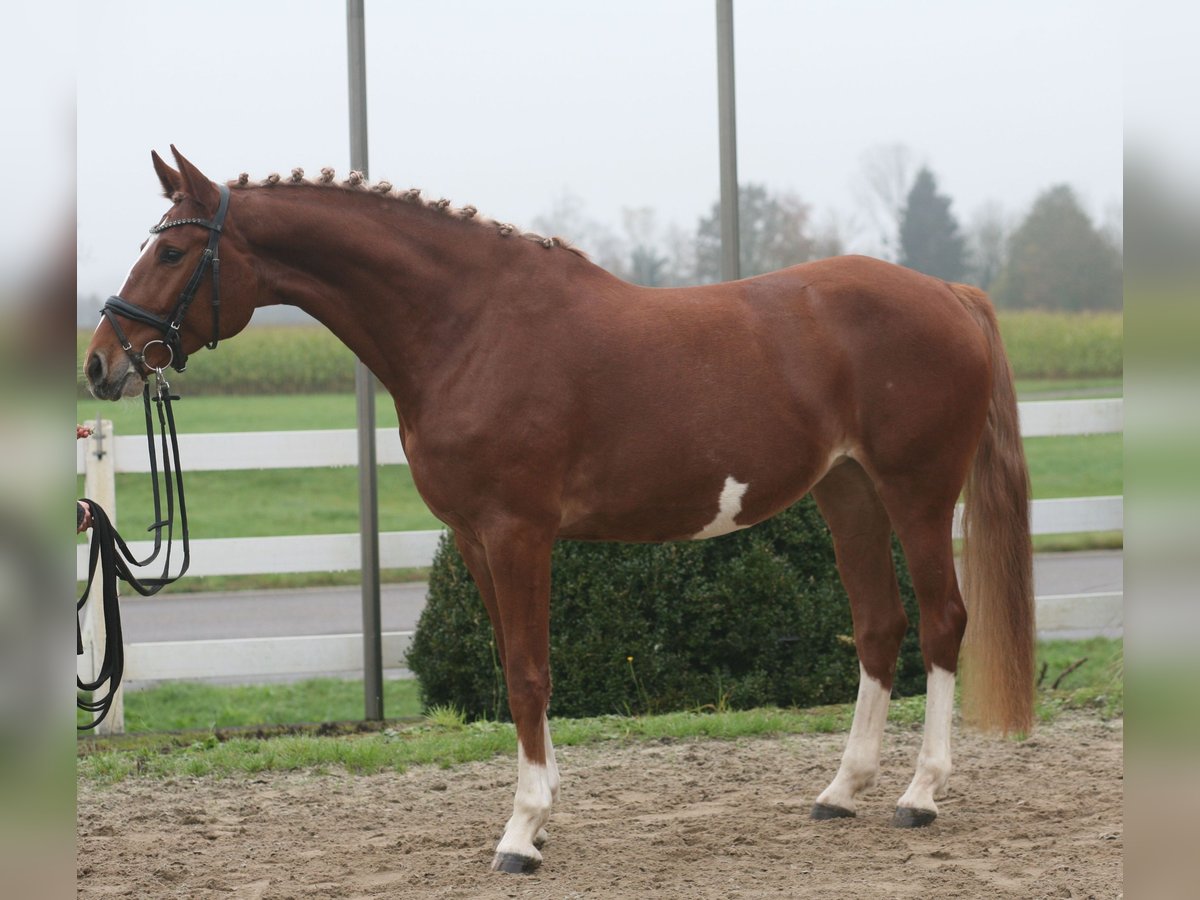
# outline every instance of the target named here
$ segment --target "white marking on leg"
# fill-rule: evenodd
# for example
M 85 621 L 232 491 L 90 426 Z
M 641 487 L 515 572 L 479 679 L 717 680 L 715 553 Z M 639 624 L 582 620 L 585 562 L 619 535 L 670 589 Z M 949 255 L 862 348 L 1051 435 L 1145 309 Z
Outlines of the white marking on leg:
M 818 798 L 818 803 L 855 811 L 855 796 L 864 789 L 873 786 L 878 772 L 882 740 L 890 699 L 890 691 L 884 688 L 880 681 L 868 675 L 860 662 L 860 682 L 852 726 L 839 770 L 833 781 Z
M 512 854 L 540 862 L 543 856 L 533 843 L 548 821 L 553 802 L 558 793 L 559 777 L 547 721 L 543 718 L 543 724 L 546 754 L 546 764 L 531 763 L 527 758 L 523 746 L 518 742 L 518 781 L 514 802 L 513 814 L 508 821 L 504 834 L 496 849 L 496 854 Z
M 548 722 L 543 716 L 543 725 L 548 775 L 552 803 L 557 802 L 560 785 L 560 778 L 549 728 Z M 535 846 L 539 848 L 548 840 L 548 834 L 544 824 L 536 833 L 534 839 Z
M 925 728 L 922 747 L 918 757 L 915 775 L 909 787 L 898 803 L 899 807 L 937 812 L 935 797 L 943 796 L 951 770 L 951 729 L 954 699 L 955 675 L 934 665 L 927 677 Z
M 719 510 L 715 518 L 699 532 L 693 535 L 692 539 L 697 540 L 720 536 L 747 527 L 735 523 L 735 518 L 741 511 L 743 497 L 748 487 L 748 483 L 740 483 L 732 475 L 726 478 L 718 500 Z

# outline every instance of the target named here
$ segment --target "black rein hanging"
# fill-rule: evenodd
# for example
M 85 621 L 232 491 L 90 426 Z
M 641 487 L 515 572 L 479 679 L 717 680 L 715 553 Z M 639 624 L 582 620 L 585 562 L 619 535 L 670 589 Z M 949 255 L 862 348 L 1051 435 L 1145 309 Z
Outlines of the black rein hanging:
M 190 219 L 165 220 L 151 229 L 152 234 L 181 225 L 197 225 L 210 230 L 208 245 L 170 315 L 159 317 L 115 295 L 107 300 L 102 311 L 135 367 L 155 375 L 154 403 L 159 425 L 163 487 L 160 491 L 149 381 L 142 387 L 155 519 L 147 530 L 154 533 L 152 552 L 144 559 L 138 561 L 101 506 L 90 498 L 80 501 L 88 506 L 92 522 L 88 581 L 77 605 L 77 654 L 83 654 L 82 632 L 78 618 L 92 591 L 98 569 L 101 574 L 102 611 L 106 635 L 98 674 L 94 681 L 85 681 L 77 675 L 77 689 L 93 695 L 88 699 L 77 695 L 77 707 L 94 715 L 92 721 L 78 730 L 93 729 L 107 717 L 123 676 L 124 661 L 117 586 L 118 577 L 143 596 L 151 596 L 183 576 L 190 566 L 190 543 L 182 471 L 179 463 L 178 440 L 172 404 L 176 399 L 162 371 L 166 365 L 183 372 L 187 358 L 180 341 L 180 328 L 207 269 L 212 269 L 212 338 L 205 346 L 214 350 L 219 338 L 219 261 L 217 247 L 228 206 L 229 188 L 221 184 L 218 211 L 212 220 Z M 134 349 L 117 320 L 119 316 L 153 326 L 164 336 L 146 343 L 140 352 Z M 154 343 L 164 344 L 170 356 L 162 368 L 146 362 L 145 350 Z M 177 509 L 182 553 L 179 571 L 172 576 L 170 570 Z M 136 577 L 131 569 L 152 564 L 163 553 L 162 574 L 152 577 Z M 162 500 L 165 492 L 165 517 Z
M 89 700 L 77 695 L 77 707 L 97 715 L 89 724 L 78 727 L 82 730 L 94 728 L 107 716 L 123 675 L 124 659 L 118 600 L 117 579 L 123 580 L 142 596 L 151 596 L 183 576 L 190 566 L 190 542 L 182 472 L 179 462 L 178 440 L 172 405 L 179 398 L 170 394 L 170 386 L 159 370 L 153 401 L 157 409 L 161 447 L 165 517 L 159 488 L 158 465 L 152 421 L 149 382 L 143 389 L 147 428 L 147 441 L 153 490 L 154 522 L 147 530 L 154 533 L 153 549 L 145 559 L 137 559 L 99 504 L 89 499 L 82 500 L 89 508 L 92 521 L 88 580 L 82 595 L 77 602 L 77 654 L 83 654 L 82 632 L 78 617 L 92 592 L 98 568 L 101 576 L 102 615 L 105 623 L 105 645 L 98 675 L 94 681 L 85 681 L 77 676 L 77 689 L 94 694 Z M 179 571 L 172 576 L 170 570 L 177 512 L 182 552 Z M 161 554 L 163 558 L 161 575 L 150 577 L 136 577 L 131 567 L 144 567 L 154 562 Z M 102 697 L 93 696 L 102 689 L 106 689 Z

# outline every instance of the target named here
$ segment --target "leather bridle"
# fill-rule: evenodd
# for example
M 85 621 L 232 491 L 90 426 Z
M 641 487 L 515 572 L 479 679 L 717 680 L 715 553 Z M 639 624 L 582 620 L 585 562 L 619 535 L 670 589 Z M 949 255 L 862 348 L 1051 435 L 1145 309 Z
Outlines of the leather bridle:
M 229 203 L 229 187 L 219 184 L 220 199 L 216 213 L 212 219 L 194 218 L 167 219 L 149 229 L 151 234 L 158 234 L 170 228 L 187 225 L 195 225 L 208 229 L 210 233 L 206 249 L 169 315 L 159 316 L 131 303 L 117 295 L 110 296 L 100 312 L 108 321 L 126 353 L 135 366 L 148 370 L 160 370 L 168 365 L 181 373 L 186 368 L 187 356 L 181 345 L 180 328 L 207 269 L 212 268 L 212 338 L 204 345 L 209 349 L 215 349 L 219 339 L 219 313 L 220 309 L 218 245 Z M 162 334 L 162 338 L 148 341 L 140 351 L 135 350 L 119 324 L 118 316 L 152 326 Z M 169 360 L 162 366 L 154 366 L 146 361 L 145 351 L 154 344 L 161 344 L 168 350 Z

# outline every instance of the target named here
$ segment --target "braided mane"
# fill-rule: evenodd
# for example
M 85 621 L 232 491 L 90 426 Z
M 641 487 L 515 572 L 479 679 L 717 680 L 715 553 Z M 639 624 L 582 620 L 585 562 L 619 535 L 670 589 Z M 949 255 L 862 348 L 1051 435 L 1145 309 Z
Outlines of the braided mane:
M 447 215 L 473 221 L 483 227 L 493 227 L 502 237 L 515 236 L 539 244 L 547 249 L 563 248 L 585 259 L 587 255 L 562 237 L 554 236 L 549 237 L 519 229 L 515 225 L 480 216 L 476 207 L 469 205 L 453 207 L 450 200 L 443 198 L 432 200 L 423 198 L 420 188 L 394 189 L 392 183 L 384 180 L 369 185 L 362 172 L 352 170 L 344 181 L 337 181 L 334 169 L 323 166 L 317 179 L 306 179 L 302 168 L 294 168 L 286 179 L 278 173 L 272 173 L 260 181 L 252 182 L 248 173 L 241 173 L 236 180 L 228 183 L 231 188 L 268 188 L 283 184 L 299 184 L 328 187 L 339 190 L 368 192 L 390 197 L 399 202 L 412 204 Z

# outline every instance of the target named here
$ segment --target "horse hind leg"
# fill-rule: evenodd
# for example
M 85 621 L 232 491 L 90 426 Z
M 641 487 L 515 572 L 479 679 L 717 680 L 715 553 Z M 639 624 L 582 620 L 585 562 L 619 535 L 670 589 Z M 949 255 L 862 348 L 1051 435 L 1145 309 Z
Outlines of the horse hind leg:
M 856 462 L 849 460 L 833 468 L 811 491 L 832 533 L 839 572 L 850 602 L 856 646 L 860 662 L 860 681 L 853 722 L 839 770 L 831 784 L 819 795 L 811 813 L 814 820 L 856 816 L 856 795 L 874 785 L 878 773 L 882 740 L 898 654 L 907 626 L 891 552 L 891 522 L 868 476 Z
M 951 527 L 957 490 L 946 489 L 940 503 L 931 503 L 927 490 L 904 491 L 884 486 L 881 490 L 905 553 L 918 602 L 920 643 L 927 677 L 925 728 L 913 780 L 898 802 L 892 824 L 901 827 L 920 827 L 932 823 L 939 813 L 935 800 L 944 796 L 951 771 L 951 731 L 958 657 L 966 622 L 966 612 L 959 589 L 954 565 Z

